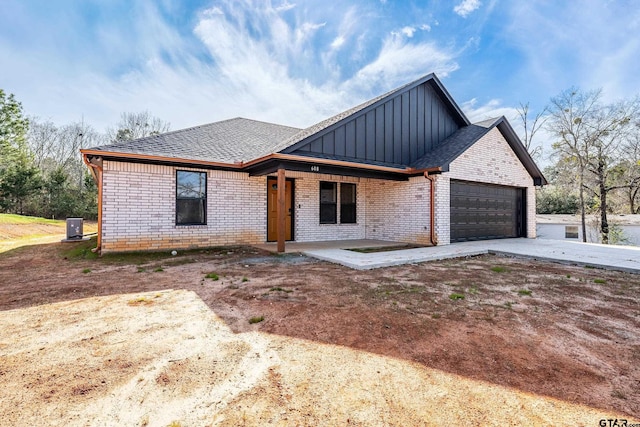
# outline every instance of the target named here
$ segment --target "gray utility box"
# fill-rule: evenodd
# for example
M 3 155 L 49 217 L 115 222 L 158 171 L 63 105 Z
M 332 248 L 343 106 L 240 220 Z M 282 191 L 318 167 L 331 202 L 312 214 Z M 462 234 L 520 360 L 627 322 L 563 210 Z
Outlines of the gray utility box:
M 66 240 L 83 240 L 83 218 L 66 218 Z

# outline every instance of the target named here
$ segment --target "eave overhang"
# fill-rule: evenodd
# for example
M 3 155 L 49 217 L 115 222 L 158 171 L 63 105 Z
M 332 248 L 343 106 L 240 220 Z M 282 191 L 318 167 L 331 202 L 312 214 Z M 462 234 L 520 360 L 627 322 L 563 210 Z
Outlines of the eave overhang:
M 316 157 L 276 153 L 246 162 L 227 163 L 159 156 L 143 154 L 112 152 L 98 150 L 82 149 L 81 152 L 86 163 L 90 163 L 96 159 L 125 162 L 208 169 L 235 171 L 248 173 L 252 176 L 261 176 L 275 173 L 278 169 L 319 174 L 329 174 L 367 178 L 394 180 L 408 180 L 409 177 L 421 175 L 425 173 L 438 173 L 443 172 L 441 168 L 420 169 L 375 165 L 342 160 L 325 159 Z

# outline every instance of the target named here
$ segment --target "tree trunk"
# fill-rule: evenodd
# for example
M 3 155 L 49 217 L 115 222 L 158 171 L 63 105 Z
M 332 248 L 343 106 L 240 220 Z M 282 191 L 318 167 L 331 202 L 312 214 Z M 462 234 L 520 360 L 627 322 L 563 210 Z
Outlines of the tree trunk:
M 609 243 L 609 230 L 607 218 L 607 190 L 605 181 L 604 170 L 604 165 L 602 161 L 600 161 L 597 168 L 598 178 L 600 197 L 600 221 L 601 241 L 604 245 Z
M 579 195 L 581 214 L 582 238 L 582 242 L 587 242 L 586 224 L 585 205 L 584 197 L 583 178 L 584 173 L 582 169 L 579 176 Z
M 638 191 L 639 188 L 633 189 L 632 187 L 629 192 L 629 200 L 630 214 L 636 214 L 635 198 L 636 198 Z

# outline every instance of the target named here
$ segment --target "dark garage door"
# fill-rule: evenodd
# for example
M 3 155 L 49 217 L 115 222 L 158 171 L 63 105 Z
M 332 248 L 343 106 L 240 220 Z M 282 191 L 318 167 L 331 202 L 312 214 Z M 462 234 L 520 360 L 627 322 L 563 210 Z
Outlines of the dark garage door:
M 524 189 L 512 187 L 455 180 L 451 180 L 450 212 L 451 218 L 451 242 L 518 237 L 526 237 L 526 226 L 525 210 L 526 203 Z

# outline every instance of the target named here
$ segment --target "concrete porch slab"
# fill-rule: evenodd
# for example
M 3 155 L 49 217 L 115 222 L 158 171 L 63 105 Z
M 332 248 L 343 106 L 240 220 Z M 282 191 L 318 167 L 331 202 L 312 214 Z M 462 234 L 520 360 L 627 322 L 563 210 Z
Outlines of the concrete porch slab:
M 616 246 L 542 239 L 530 239 L 520 238 L 458 243 L 440 246 L 372 253 L 359 253 L 336 247 L 308 249 L 301 251 L 306 255 L 323 260 L 340 264 L 350 268 L 362 270 L 414 263 L 486 254 L 490 253 L 524 257 L 562 263 L 590 266 L 640 274 L 640 248 L 631 246 Z M 356 248 L 350 244 L 348 248 Z
M 357 240 L 342 240 L 328 241 L 306 242 L 287 242 L 285 245 L 285 253 L 297 253 L 311 251 L 337 249 L 351 249 L 374 248 L 390 247 L 404 245 L 408 243 L 390 241 L 386 241 L 370 239 L 359 239 Z M 277 252 L 277 245 L 274 241 L 268 243 L 252 245 L 254 247 L 273 252 Z

